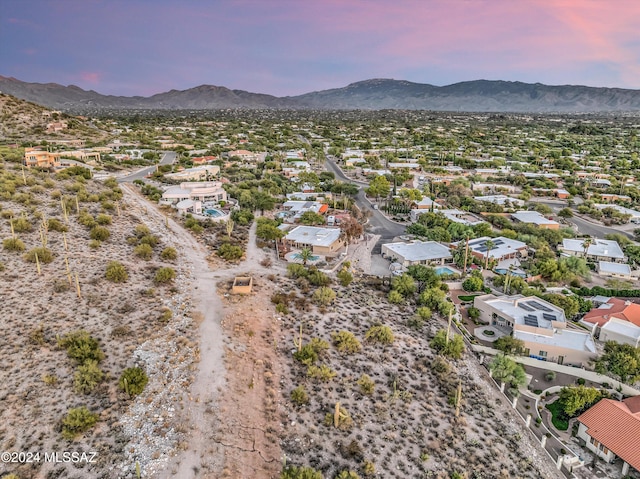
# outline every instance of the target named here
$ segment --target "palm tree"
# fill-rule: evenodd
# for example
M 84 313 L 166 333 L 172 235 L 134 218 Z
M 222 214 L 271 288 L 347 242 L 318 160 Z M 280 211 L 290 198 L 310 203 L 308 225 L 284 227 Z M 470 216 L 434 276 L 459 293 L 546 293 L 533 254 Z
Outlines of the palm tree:
M 307 248 L 303 248 L 298 254 L 298 256 L 302 261 L 304 266 L 306 266 L 307 262 L 313 257 L 313 253 L 311 249 Z
M 592 238 L 585 238 L 582 243 L 583 251 L 585 259 L 587 255 L 587 252 L 589 248 L 593 242 Z
M 484 246 L 486 247 L 485 260 L 485 264 L 484 268 L 487 269 L 488 265 L 489 255 L 490 250 L 496 245 L 491 240 L 487 240 Z

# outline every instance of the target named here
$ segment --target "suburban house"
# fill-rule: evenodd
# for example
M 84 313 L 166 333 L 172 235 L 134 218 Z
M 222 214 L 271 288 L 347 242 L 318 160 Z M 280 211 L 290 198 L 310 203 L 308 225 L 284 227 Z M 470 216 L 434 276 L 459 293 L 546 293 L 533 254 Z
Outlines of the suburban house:
M 312 250 L 313 254 L 325 256 L 336 256 L 341 248 L 345 245 L 341 237 L 341 230 L 338 228 L 325 228 L 309 226 L 298 226 L 289 232 L 283 239 L 294 248 L 300 248 L 298 249 L 308 248 Z
M 195 200 L 203 202 L 208 201 L 218 202 L 227 200 L 227 196 L 226 192 L 223 188 L 221 182 L 184 182 L 177 186 L 171 186 L 165 190 L 160 201 L 160 204 L 174 205 L 183 200 Z
M 434 201 L 430 197 L 426 196 L 419 201 L 414 201 L 412 204 L 412 209 L 423 210 L 429 211 L 435 208 L 441 208 L 442 206 Z
M 526 243 L 503 237 L 490 238 L 488 237 L 482 237 L 469 241 L 469 252 L 475 257 L 483 261 L 488 257 L 489 260 L 501 261 L 507 259 L 527 256 L 528 250 Z M 451 245 L 457 248 L 459 247 L 466 248 L 466 241 L 460 241 Z
M 195 157 L 191 159 L 192 163 L 195 165 L 202 165 L 214 162 L 218 159 L 216 156 L 203 156 L 201 157 Z
M 449 248 L 437 242 L 433 241 L 422 242 L 421 240 L 409 243 L 391 243 L 383 244 L 381 248 L 382 257 L 401 264 L 406 267 L 412 265 L 422 264 L 425 265 L 443 265 L 447 261 L 452 261 L 452 255 Z
M 512 219 L 518 222 L 528 224 L 532 224 L 542 229 L 551 229 L 556 230 L 560 228 L 560 224 L 553 220 L 547 218 L 538 212 L 536 211 L 517 211 L 511 215 Z
M 640 212 L 636 210 L 628 208 L 615 204 L 595 204 L 594 207 L 600 210 L 602 210 L 606 208 L 610 208 L 615 210 L 623 215 L 628 215 L 629 218 L 629 222 L 636 223 L 640 223 Z
M 328 205 L 315 201 L 306 201 L 288 200 L 283 205 L 284 210 L 277 215 L 286 221 L 292 223 L 299 219 L 305 212 L 310 211 L 318 214 L 322 214 L 326 213 L 328 209 Z
M 520 295 L 499 297 L 491 294 L 474 297 L 474 305 L 480 312 L 479 320 L 510 332 L 514 338 L 522 340 L 525 346 L 525 355 L 536 359 L 570 365 L 582 366 L 597 356 L 597 352 L 595 342 L 590 334 L 580 330 L 567 329 L 566 317 L 563 309 L 535 296 L 527 297 Z
M 478 196 L 474 197 L 474 200 L 480 202 L 486 202 L 499 205 L 505 207 L 520 207 L 524 206 L 525 202 L 517 198 L 512 197 L 504 195 L 489 195 L 485 196 Z
M 29 147 L 25 148 L 24 165 L 28 168 L 34 167 L 49 168 L 55 168 L 60 166 L 60 159 L 61 153 L 57 152 L 50 152 L 42 150 L 38 148 L 32 148 Z
M 594 239 L 590 240 L 574 239 L 563 239 L 563 244 L 558 249 L 567 255 L 580 256 L 590 260 L 597 261 L 624 262 L 625 258 L 624 254 L 618 243 L 614 240 Z
M 616 298 L 609 298 L 608 300 L 590 311 L 579 321 L 584 325 L 592 329 L 595 336 L 599 336 L 600 341 L 606 342 L 610 340 L 625 344 L 630 344 L 637 348 L 640 335 L 640 305 L 632 302 Z
M 600 195 L 603 202 L 607 202 L 608 203 L 620 201 L 621 202 L 631 202 L 631 197 L 630 197 L 626 195 L 620 195 L 613 193 L 603 193 Z
M 252 152 L 244 149 L 242 150 L 236 150 L 230 151 L 226 154 L 229 158 L 236 157 L 240 158 L 243 162 L 252 163 L 264 162 L 267 154 L 266 152 Z
M 216 165 L 205 165 L 197 167 L 188 168 L 178 172 L 165 174 L 164 177 L 168 179 L 183 181 L 207 181 L 216 177 L 220 172 L 220 167 Z
M 466 226 L 473 226 L 486 222 L 473 214 L 465 211 L 454 209 L 439 209 L 434 211 L 422 209 L 413 209 L 409 211 L 411 220 L 415 222 L 423 214 L 431 212 L 442 215 L 449 220 L 453 222 L 462 224 Z M 436 205 L 440 208 L 441 208 L 441 205 Z
M 632 276 L 631 269 L 629 265 L 625 263 L 617 263 L 605 261 L 599 261 L 597 267 L 597 271 L 600 276 L 618 278 L 622 279 L 631 280 Z
M 601 458 L 608 462 L 613 462 L 617 456 L 623 461 L 621 476 L 627 476 L 630 467 L 640 472 L 640 426 L 640 396 L 635 396 L 619 401 L 608 399 L 602 399 L 578 417 L 579 426 L 577 436 L 584 440 L 587 448 Z

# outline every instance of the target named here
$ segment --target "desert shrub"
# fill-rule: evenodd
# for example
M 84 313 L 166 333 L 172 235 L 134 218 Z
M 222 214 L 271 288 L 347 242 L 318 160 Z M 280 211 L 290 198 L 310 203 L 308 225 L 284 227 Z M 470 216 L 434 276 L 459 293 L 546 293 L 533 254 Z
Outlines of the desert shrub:
M 162 267 L 157 270 L 154 278 L 154 282 L 158 284 L 162 284 L 166 283 L 171 282 L 175 279 L 176 273 L 174 269 L 169 267 Z
M 53 284 L 53 291 L 56 293 L 60 293 L 64 292 L 69 291 L 71 287 L 68 281 L 63 279 L 56 279 Z
M 162 251 L 160 255 L 162 260 L 168 261 L 172 261 L 176 259 L 177 259 L 177 251 L 175 248 L 171 247 L 167 247 L 162 250 Z
M 96 224 L 95 220 L 91 214 L 84 210 L 83 209 L 78 216 L 78 223 L 88 228 L 93 228 Z
M 231 214 L 231 219 L 239 225 L 245 226 L 251 224 L 254 218 L 252 211 L 248 209 L 242 209 L 238 210 L 234 210 Z
M 363 474 L 364 472 L 365 476 L 370 477 L 374 476 L 376 472 L 374 463 L 370 461 L 365 460 L 362 466 Z
M 328 275 L 318 270 L 308 272 L 307 278 L 310 283 L 315 286 L 327 286 L 332 282 Z
M 443 329 L 438 331 L 433 339 L 431 340 L 430 345 L 434 350 L 443 355 L 455 359 L 460 359 L 464 352 L 464 342 L 462 336 L 451 333 L 449 336 L 449 340 L 447 341 L 447 331 Z
M 93 239 L 89 241 L 89 247 L 92 249 L 98 249 L 102 245 L 101 241 Z
M 77 393 L 87 394 L 94 390 L 97 385 L 104 379 L 104 372 L 100 369 L 96 360 L 89 359 L 79 366 L 74 374 L 74 388 Z
M 95 220 L 97 224 L 102 225 L 110 225 L 112 222 L 112 218 L 110 215 L 104 214 L 98 214 Z
M 153 248 L 148 244 L 140 244 L 134 248 L 134 254 L 140 258 L 144 260 L 148 260 L 152 259 L 153 255 Z
M 336 299 L 336 294 L 331 288 L 323 286 L 314 291 L 313 296 L 313 300 L 317 305 L 325 306 L 330 304 Z
M 32 231 L 33 228 L 31 224 L 26 218 L 22 217 L 20 217 L 20 218 L 12 220 L 13 227 L 14 231 L 19 233 L 22 232 L 28 232 Z
M 47 226 L 48 230 L 53 231 L 60 232 L 64 232 L 69 231 L 67 227 L 63 222 L 56 218 L 51 218 L 47 220 Z
M 303 364 L 308 366 L 315 363 L 328 349 L 329 345 L 326 341 L 319 338 L 312 338 L 309 343 L 303 346 L 297 351 L 293 355 L 295 359 Z
M 357 383 L 360 388 L 360 392 L 364 395 L 368 395 L 369 396 L 373 394 L 375 387 L 375 383 L 368 375 L 364 374 L 358 379 Z
M 394 289 L 390 291 L 387 298 L 388 300 L 391 304 L 400 304 L 404 302 L 405 300 L 404 296 L 401 293 Z
M 45 247 L 37 247 L 28 251 L 24 256 L 27 261 L 32 263 L 36 263 L 36 256 L 37 254 L 38 261 L 43 264 L 47 264 L 52 262 L 54 258 L 52 251 Z
M 342 269 L 339 273 L 338 271 L 337 277 L 341 286 L 346 287 L 350 285 L 353 280 L 353 276 L 350 272 L 345 269 Z
M 100 349 L 98 341 L 94 338 L 86 331 L 82 330 L 78 330 L 67 334 L 58 340 L 58 346 L 66 350 L 68 357 L 75 360 L 80 364 L 84 364 L 86 361 L 91 360 L 99 362 L 104 358 L 104 354 Z
M 146 244 L 152 247 L 152 248 L 156 246 L 159 242 L 159 240 L 156 236 L 152 235 L 145 235 L 140 238 L 139 239 L 139 244 Z
M 342 470 L 336 477 L 336 479 L 360 479 L 360 476 L 355 472 L 351 470 Z
M 307 376 L 315 380 L 322 382 L 328 382 L 336 376 L 337 372 L 333 370 L 328 366 L 323 364 L 319 366 L 314 365 L 310 365 L 307 370 Z
M 94 240 L 103 241 L 104 241 L 108 240 L 110 236 L 110 232 L 109 231 L 106 227 L 102 226 L 95 226 L 91 229 L 90 234 L 90 238 Z
M 141 238 L 150 234 L 151 233 L 149 229 L 146 225 L 140 224 L 135 227 L 134 232 L 134 233 L 137 238 Z
M 304 467 L 288 466 L 284 467 L 280 475 L 280 479 L 323 479 L 321 472 L 309 467 Z
M 45 384 L 49 386 L 55 386 L 58 382 L 58 377 L 54 374 L 46 374 L 42 376 L 42 379 Z
M 378 343 L 383 344 L 392 344 L 394 340 L 394 336 L 392 331 L 389 326 L 383 325 L 375 325 L 368 330 L 365 335 L 365 339 L 370 342 Z
M 23 241 L 18 238 L 8 238 L 3 241 L 3 249 L 10 252 L 20 252 L 25 251 L 26 247 Z
M 548 381 L 552 381 L 556 379 L 556 372 L 554 371 L 548 371 L 545 375 L 545 380 Z
M 131 396 L 141 394 L 148 382 L 148 377 L 145 371 L 139 367 L 132 367 L 124 370 L 119 380 L 119 385 L 122 390 Z
M 217 249 L 217 254 L 222 258 L 227 261 L 235 261 L 240 259 L 243 255 L 243 250 L 240 246 L 234 245 L 229 244 L 231 243 L 224 243 Z
M 1 272 L 5 271 L 6 267 L 4 263 L 2 262 L 0 262 L 0 272 Z
M 107 264 L 105 274 L 105 278 L 110 281 L 116 283 L 122 283 L 128 281 L 128 274 L 126 269 L 123 264 L 117 261 L 112 261 Z
M 326 426 L 336 427 L 341 430 L 350 430 L 353 425 L 353 420 L 347 410 L 343 407 L 338 405 L 337 424 L 336 423 L 336 412 L 327 413 L 325 416 L 324 422 Z
M 355 336 L 354 334 L 348 331 L 343 330 L 341 331 L 332 333 L 331 336 L 334 345 L 340 352 L 347 353 L 353 353 L 361 351 L 361 344 Z
M 305 277 L 308 275 L 308 271 L 302 264 L 292 263 L 287 266 L 287 275 L 292 278 L 296 279 L 301 277 Z
M 99 418 L 98 414 L 91 413 L 85 406 L 70 409 L 62 421 L 62 433 L 63 437 L 70 440 L 90 429 L 96 424 Z
M 291 401 L 297 406 L 301 406 L 305 405 L 309 403 L 309 398 L 306 392 L 304 385 L 300 385 L 294 389 L 291 393 Z
M 163 308 L 163 309 L 159 318 L 159 321 L 164 324 L 168 323 L 171 319 L 173 314 L 172 313 L 171 309 L 167 308 Z

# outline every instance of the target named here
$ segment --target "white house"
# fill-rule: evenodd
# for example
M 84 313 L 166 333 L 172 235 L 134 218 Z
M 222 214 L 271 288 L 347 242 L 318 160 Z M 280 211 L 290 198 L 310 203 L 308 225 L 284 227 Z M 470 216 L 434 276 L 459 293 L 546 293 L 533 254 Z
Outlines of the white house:
M 220 173 L 220 167 L 216 165 L 205 165 L 197 167 L 188 168 L 178 172 L 165 174 L 164 178 L 185 181 L 203 181 L 212 179 Z
M 184 182 L 177 186 L 172 186 L 167 188 L 164 192 L 160 201 L 161 204 L 167 204 L 174 205 L 183 200 L 197 200 L 201 202 L 210 201 L 227 201 L 227 196 L 226 192 L 223 188 L 221 182 Z
M 559 248 L 564 254 L 584 257 L 596 261 L 624 262 L 625 258 L 624 254 L 618 243 L 614 240 L 592 239 L 590 243 L 582 239 L 563 239 L 563 244 Z M 585 246 L 587 246 L 586 251 L 585 255 Z
M 341 237 L 341 230 L 338 228 L 324 228 L 309 226 L 298 226 L 289 232 L 284 238 L 289 244 L 296 248 L 310 248 L 314 254 L 326 256 L 336 256 L 341 248 L 345 245 Z
M 605 261 L 599 261 L 598 263 L 597 270 L 600 276 L 619 278 L 628 280 L 632 280 L 632 274 L 631 269 L 629 265 L 624 263 L 617 263 Z
M 561 224 L 544 216 L 536 211 L 517 211 L 510 216 L 517 222 L 528 224 L 532 224 L 541 228 L 546 229 L 559 229 Z
M 441 265 L 453 258 L 449 248 L 441 244 L 434 241 L 421 242 L 421 240 L 409 243 L 391 243 L 383 244 L 381 250 L 383 257 L 406 266 L 421 264 L 426 265 Z
M 486 202 L 499 205 L 505 207 L 520 207 L 524 206 L 525 202 L 517 198 L 512 197 L 504 195 L 488 195 L 484 196 L 477 196 L 473 199 L 480 202 Z
M 525 346 L 525 355 L 541 360 L 580 366 L 595 358 L 597 354 L 595 343 L 591 335 L 581 330 L 568 329 L 564 310 L 544 300 L 534 296 L 524 297 L 520 295 L 499 297 L 491 294 L 474 297 L 474 305 L 480 312 L 479 319 L 485 322 L 511 331 L 514 338 L 522 340 Z

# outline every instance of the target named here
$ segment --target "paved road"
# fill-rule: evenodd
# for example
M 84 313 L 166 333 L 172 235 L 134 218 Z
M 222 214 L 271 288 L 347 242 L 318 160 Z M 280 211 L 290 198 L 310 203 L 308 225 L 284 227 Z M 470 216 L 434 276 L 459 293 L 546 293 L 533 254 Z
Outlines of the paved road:
M 333 159 L 327 159 L 325 164 L 327 170 L 334 173 L 337 178 L 345 182 L 352 183 L 359 187 L 359 191 L 355 198 L 355 204 L 365 212 L 371 213 L 366 229 L 369 232 L 380 235 L 380 239 L 374 248 L 373 253 L 380 253 L 381 244 L 389 242 L 395 237 L 404 234 L 406 226 L 394 222 L 389 220 L 379 211 L 373 209 L 372 204 L 366 197 L 363 184 L 364 183 L 355 181 L 347 177 L 335 163 Z
M 144 179 L 147 175 L 156 171 L 156 165 L 147 167 L 141 169 L 136 172 L 126 176 L 118 178 L 117 180 L 119 183 L 128 182 L 132 182 L 137 179 Z M 172 151 L 164 152 L 164 153 L 158 165 L 170 165 L 174 163 L 177 157 L 177 153 Z
M 615 233 L 620 233 L 634 240 L 633 234 L 618 228 L 614 228 L 605 226 L 589 221 L 577 216 L 568 219 L 568 222 L 576 227 L 581 234 L 589 235 L 596 238 L 604 239 L 605 235 Z M 562 208 L 566 207 L 566 203 L 560 200 L 544 199 L 538 199 L 533 202 L 549 206 L 555 214 Z

